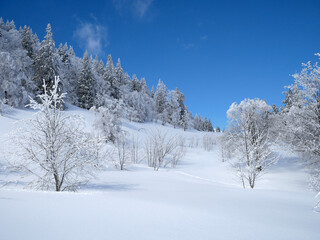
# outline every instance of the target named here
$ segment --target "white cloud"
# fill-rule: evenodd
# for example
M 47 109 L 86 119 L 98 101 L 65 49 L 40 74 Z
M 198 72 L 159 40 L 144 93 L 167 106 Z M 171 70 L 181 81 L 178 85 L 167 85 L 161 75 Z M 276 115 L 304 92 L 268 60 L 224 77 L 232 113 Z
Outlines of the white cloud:
M 102 53 L 102 48 L 108 45 L 107 36 L 107 31 L 106 27 L 102 26 L 101 24 L 86 22 L 80 22 L 80 23 L 74 33 L 74 37 L 78 42 L 81 48 L 83 48 L 93 55 L 100 54 Z
M 153 0 L 113 0 L 113 3 L 115 7 L 119 12 L 121 14 L 124 12 L 129 11 L 134 15 L 140 18 L 143 18 L 147 13 L 150 8 L 151 4 L 152 4 Z

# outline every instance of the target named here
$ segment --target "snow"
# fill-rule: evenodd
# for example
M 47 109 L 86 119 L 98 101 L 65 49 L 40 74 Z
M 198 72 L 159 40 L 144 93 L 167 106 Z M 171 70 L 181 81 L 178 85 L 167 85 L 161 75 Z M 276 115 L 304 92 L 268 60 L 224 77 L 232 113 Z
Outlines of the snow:
M 69 239 L 92 239 L 96 240 L 109 239 L 115 240 L 136 239 L 160 240 L 167 239 L 173 240 L 204 239 L 273 239 L 301 239 L 316 240 L 320 239 L 320 214 L 313 210 L 315 193 L 308 189 L 308 173 L 301 163 L 295 156 L 282 150 L 278 164 L 274 166 L 258 181 L 255 189 L 242 189 L 228 163 L 221 161 L 219 148 L 215 145 L 212 151 L 204 151 L 201 147 L 202 138 L 205 133 L 194 131 L 186 131 L 153 123 L 142 124 L 125 121 L 122 126 L 124 130 L 139 137 L 140 147 L 149 130 L 156 128 L 166 131 L 173 135 L 181 135 L 188 139 L 199 139 L 199 148 L 187 148 L 187 154 L 176 168 L 161 169 L 157 172 L 143 164 L 131 165 L 124 171 L 119 171 L 111 165 L 77 193 L 64 192 L 60 193 L 23 189 L 21 185 L 8 185 L 0 189 L 0 240 L 11 240 L 30 239 L 34 240 Z M 16 120 L 32 117 L 34 111 L 13 109 L 10 114 L 0 117 L 0 138 L 5 139 L 6 134 L 12 130 Z M 94 119 L 93 113 L 69 105 L 67 112 L 83 115 L 88 122 L 89 130 Z M 0 169 L 0 185 L 6 179 L 14 176 L 8 176 L 4 169 Z M 5 163 L 2 157 L 0 167 Z M 4 145 L 0 144 L 1 152 Z

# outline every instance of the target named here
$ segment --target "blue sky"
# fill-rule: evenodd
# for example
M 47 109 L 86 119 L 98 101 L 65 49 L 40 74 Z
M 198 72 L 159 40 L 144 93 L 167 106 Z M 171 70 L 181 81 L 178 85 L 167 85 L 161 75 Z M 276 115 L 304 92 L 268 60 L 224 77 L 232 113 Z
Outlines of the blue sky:
M 186 96 L 186 102 L 191 111 L 211 118 L 214 126 L 226 126 L 226 111 L 233 102 L 238 102 L 246 98 L 264 98 L 268 103 L 282 105 L 284 86 L 292 83 L 291 75 L 301 70 L 301 63 L 309 60 L 318 61 L 314 54 L 320 51 L 320 1 L 264 1 L 260 0 L 248 1 L 188 1 L 143 0 L 65 1 L 28 1 L 6 0 L 1 2 L 0 15 L 4 20 L 13 19 L 17 26 L 29 25 L 38 36 L 43 39 L 47 23 L 51 23 L 56 44 L 67 42 L 73 46 L 77 55 L 82 56 L 86 48 L 94 55 L 96 54 L 105 61 L 107 54 L 111 54 L 115 63 L 120 56 L 124 69 L 131 75 L 136 73 L 139 78 L 145 77 L 149 86 L 156 85 L 159 78 L 164 81 L 169 89 L 179 88 Z

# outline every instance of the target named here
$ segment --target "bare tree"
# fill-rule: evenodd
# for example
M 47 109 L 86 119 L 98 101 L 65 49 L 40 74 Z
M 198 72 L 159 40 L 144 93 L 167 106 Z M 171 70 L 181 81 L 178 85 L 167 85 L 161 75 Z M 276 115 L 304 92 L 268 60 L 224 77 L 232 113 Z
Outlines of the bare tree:
M 269 116 L 271 107 L 264 101 L 257 99 L 245 99 L 239 104 L 233 103 L 227 113 L 230 123 L 228 131 L 226 131 L 225 144 L 232 148 L 232 155 L 236 160 L 231 162 L 233 167 L 235 168 L 244 188 L 245 188 L 247 183 L 252 188 L 254 188 L 257 178 L 269 167 L 277 162 L 277 158 L 273 153 L 270 147 L 273 141 L 275 140 L 270 137 L 270 125 Z
M 90 134 L 84 132 L 84 122 L 80 116 L 72 115 L 68 115 L 60 110 L 65 94 L 59 94 L 58 88 L 60 80 L 56 77 L 55 82 L 51 90 L 47 90 L 46 84 L 43 85 L 44 93 L 38 96 L 39 103 L 32 99 L 29 107 L 38 111 L 35 115 L 35 119 L 23 120 L 19 124 L 19 128 L 12 133 L 8 145 L 12 149 L 7 151 L 8 162 L 13 169 L 25 175 L 31 175 L 32 179 L 30 185 L 36 188 L 59 191 L 74 191 L 81 185 L 86 183 L 92 175 L 100 166 L 100 143 L 99 139 L 93 139 Z
M 179 144 L 179 139 L 175 136 L 170 136 L 167 132 L 163 132 L 158 129 L 154 129 L 156 130 L 150 131 L 149 136 L 145 142 L 145 149 L 146 157 L 148 162 L 148 166 L 153 167 L 155 171 L 158 171 L 160 167 L 164 167 L 171 163 L 172 167 L 176 166 L 178 162 L 183 156 L 185 152 L 184 141 L 183 140 L 183 145 Z
M 224 132 L 223 134 L 217 137 L 217 144 L 220 150 L 221 154 L 221 158 L 222 162 L 224 162 L 232 157 L 232 145 L 231 141 L 228 141 L 227 137 L 228 137 Z
M 131 139 L 131 162 L 135 164 L 139 163 L 141 161 L 141 157 L 139 145 L 139 138 L 134 136 L 134 134 Z
M 207 134 L 203 135 L 203 146 L 204 150 L 208 151 L 212 151 L 215 144 L 215 140 L 213 134 L 211 133 L 205 133 Z
M 171 154 L 172 159 L 171 160 L 171 167 L 173 168 L 177 166 L 179 162 L 184 156 L 186 153 L 186 147 L 185 149 L 186 142 L 185 138 L 181 136 L 180 135 L 177 139 L 177 145 L 174 150 Z
M 125 165 L 128 164 L 128 161 L 130 157 L 129 144 L 127 140 L 124 132 L 120 132 L 122 133 L 118 133 L 117 137 L 114 142 L 115 150 L 112 157 L 116 167 L 117 167 L 121 170 L 124 170 Z

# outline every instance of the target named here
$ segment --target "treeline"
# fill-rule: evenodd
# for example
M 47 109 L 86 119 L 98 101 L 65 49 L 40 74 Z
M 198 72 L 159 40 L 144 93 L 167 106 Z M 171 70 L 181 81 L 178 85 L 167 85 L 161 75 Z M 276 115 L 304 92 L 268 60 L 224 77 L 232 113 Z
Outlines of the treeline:
M 50 23 L 46 29 L 46 34 L 43 41 L 39 40 L 37 35 L 33 33 L 31 28 L 26 26 L 17 30 L 13 21 L 4 23 L 0 17 L 0 102 L 15 107 L 23 107 L 29 102 L 29 97 L 35 97 L 43 92 L 43 80 L 49 90 L 53 87 L 55 76 L 60 76 L 61 81 L 59 87 L 59 92 L 67 92 L 66 101 L 72 104 L 86 109 L 103 107 L 116 114 L 131 121 L 143 122 L 150 121 L 159 121 L 163 124 L 169 124 L 183 129 L 194 128 L 200 131 L 215 131 L 210 120 L 199 116 L 194 117 L 185 104 L 185 95 L 177 88 L 173 90 L 168 90 L 165 84 L 159 80 L 158 85 L 149 90 L 144 78 L 140 79 L 134 74 L 131 78 L 123 69 L 119 58 L 115 66 L 109 54 L 106 64 L 96 56 L 94 60 L 86 51 L 81 59 L 76 56 L 72 47 L 65 44 L 56 48 L 53 38 Z

